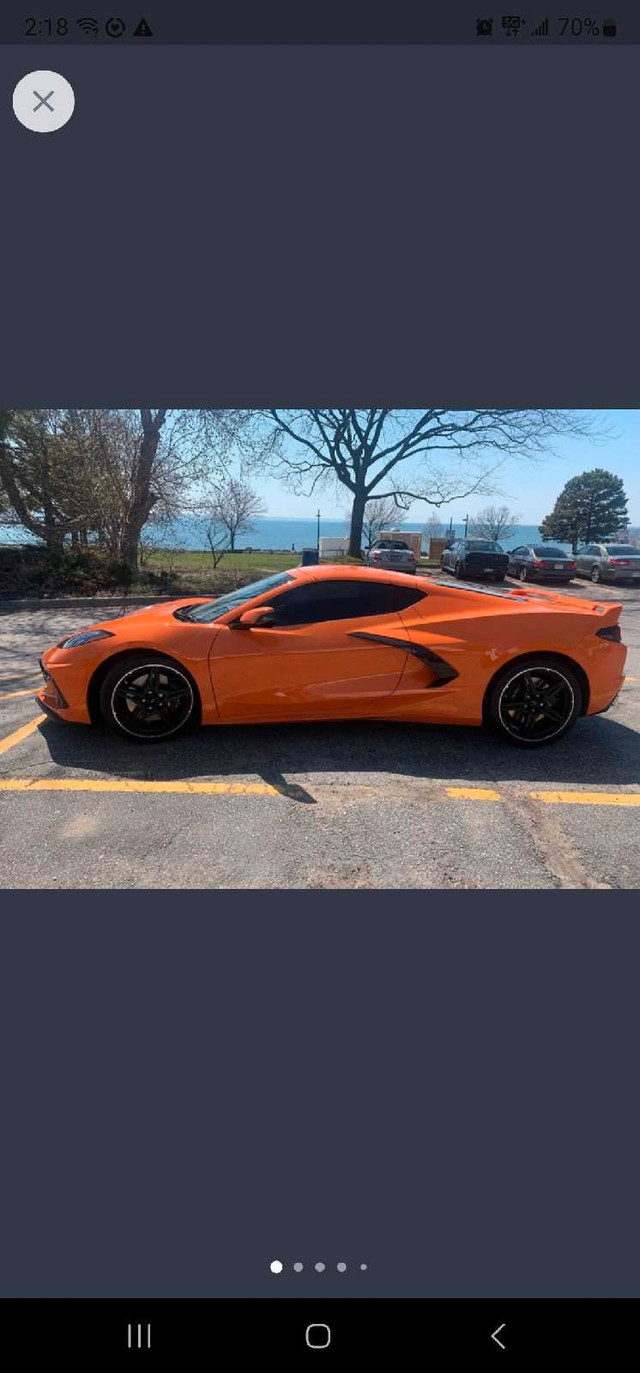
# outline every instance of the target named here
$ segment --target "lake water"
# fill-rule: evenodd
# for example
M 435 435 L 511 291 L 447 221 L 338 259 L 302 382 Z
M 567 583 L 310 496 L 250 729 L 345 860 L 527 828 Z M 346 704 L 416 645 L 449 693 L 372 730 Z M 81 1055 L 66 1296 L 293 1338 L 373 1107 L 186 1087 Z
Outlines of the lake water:
M 238 548 L 252 548 L 260 550 L 288 551 L 293 548 L 297 553 L 304 548 L 315 548 L 317 540 L 317 521 L 313 519 L 267 517 L 254 520 L 254 529 L 238 538 L 237 543 Z M 173 546 L 182 549 L 201 549 L 206 546 L 201 522 L 185 519 L 175 522 L 166 540 Z M 540 541 L 538 526 L 521 525 L 503 542 L 507 549 L 530 540 Z M 349 532 L 344 520 L 320 520 L 320 535 L 327 537 L 344 536 Z M 407 520 L 403 526 L 408 530 L 417 530 L 425 527 L 418 521 Z M 464 536 L 464 524 L 453 524 L 453 531 L 458 536 Z M 426 551 L 428 544 L 428 535 L 424 534 L 423 545 Z
M 254 520 L 254 528 L 237 539 L 237 547 L 241 549 L 252 548 L 258 550 L 291 551 L 299 552 L 304 548 L 315 548 L 317 537 L 317 519 L 283 518 L 266 516 Z M 162 545 L 183 550 L 199 550 L 207 548 L 203 521 L 184 517 L 176 521 L 163 534 Z M 528 541 L 538 542 L 540 538 L 538 526 L 520 525 L 502 542 L 504 548 L 509 549 Z M 343 519 L 320 519 L 320 536 L 337 537 L 346 535 L 348 531 Z M 0 527 L 0 543 L 34 542 L 33 536 L 23 529 Z M 419 520 L 407 520 L 403 526 L 408 530 L 425 529 Z M 464 536 L 464 524 L 453 524 L 455 536 Z M 428 536 L 424 534 L 423 549 L 428 547 Z M 443 523 L 443 533 L 449 526 Z

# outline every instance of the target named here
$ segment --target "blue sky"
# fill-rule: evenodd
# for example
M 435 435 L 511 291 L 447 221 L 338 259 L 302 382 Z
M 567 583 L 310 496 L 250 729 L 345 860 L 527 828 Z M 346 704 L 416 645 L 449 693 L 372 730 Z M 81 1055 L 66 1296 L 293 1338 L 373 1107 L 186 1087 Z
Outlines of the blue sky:
M 607 411 L 584 411 L 579 413 L 594 416 L 611 430 L 610 437 L 596 443 L 579 440 L 557 441 L 554 454 L 540 458 L 535 466 L 515 461 L 508 463 L 499 478 L 500 494 L 472 498 L 464 502 L 454 502 L 441 508 L 441 519 L 448 524 L 450 516 L 457 524 L 489 503 L 506 504 L 520 515 L 520 524 L 537 525 L 550 511 L 563 485 L 573 476 L 596 467 L 602 467 L 623 478 L 629 502 L 630 524 L 640 525 L 640 410 L 611 410 Z M 258 483 L 270 516 L 308 518 L 314 516 L 319 505 L 324 519 L 341 519 L 350 502 L 349 492 L 344 490 L 344 499 L 326 491 L 310 498 L 297 496 L 275 479 L 261 476 Z M 425 523 L 433 509 L 424 503 L 414 503 L 408 522 Z

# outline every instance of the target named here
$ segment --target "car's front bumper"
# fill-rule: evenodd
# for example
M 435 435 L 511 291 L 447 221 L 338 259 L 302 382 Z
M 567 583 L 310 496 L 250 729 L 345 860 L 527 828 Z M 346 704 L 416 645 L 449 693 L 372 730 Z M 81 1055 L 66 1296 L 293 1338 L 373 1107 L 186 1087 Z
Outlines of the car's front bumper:
M 90 717 L 86 702 L 86 692 L 83 682 L 78 683 L 76 674 L 65 669 L 65 664 L 55 664 L 55 677 L 50 670 L 47 661 L 49 654 L 44 654 L 39 663 L 43 678 L 43 684 L 35 698 L 37 704 L 50 717 L 75 723 L 90 723 Z

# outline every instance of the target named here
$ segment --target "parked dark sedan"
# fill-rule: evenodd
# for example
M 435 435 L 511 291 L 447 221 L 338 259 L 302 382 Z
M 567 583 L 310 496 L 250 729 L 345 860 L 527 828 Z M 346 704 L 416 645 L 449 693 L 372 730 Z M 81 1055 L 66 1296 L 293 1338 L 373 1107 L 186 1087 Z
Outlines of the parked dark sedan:
M 444 550 L 441 556 L 441 566 L 443 570 L 450 571 L 458 578 L 471 577 L 475 578 L 489 576 L 496 581 L 503 581 L 508 568 L 508 556 L 497 542 L 477 539 L 459 539 Z
M 567 583 L 576 575 L 576 560 L 561 549 L 551 545 L 541 544 L 519 546 L 509 552 L 509 575 L 517 577 L 524 582 L 539 580 L 547 582 L 555 581 Z

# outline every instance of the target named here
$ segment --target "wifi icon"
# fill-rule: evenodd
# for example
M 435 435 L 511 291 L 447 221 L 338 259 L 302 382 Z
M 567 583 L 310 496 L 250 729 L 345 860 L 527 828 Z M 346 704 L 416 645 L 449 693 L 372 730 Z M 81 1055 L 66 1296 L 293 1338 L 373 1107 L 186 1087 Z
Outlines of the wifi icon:
M 97 37 L 99 30 L 99 23 L 93 18 L 81 18 L 76 21 L 78 26 L 86 36 Z

